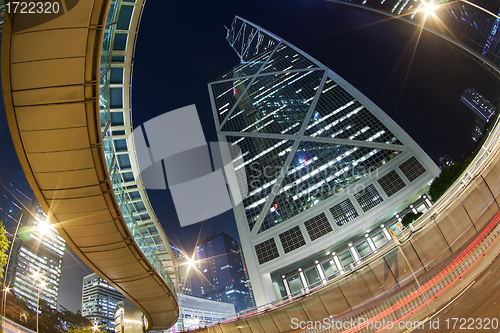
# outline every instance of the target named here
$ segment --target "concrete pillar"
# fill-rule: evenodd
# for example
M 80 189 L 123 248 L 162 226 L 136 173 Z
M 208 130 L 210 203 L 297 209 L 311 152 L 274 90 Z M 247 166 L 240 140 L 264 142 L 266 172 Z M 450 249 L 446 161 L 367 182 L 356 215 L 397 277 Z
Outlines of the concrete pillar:
M 360 263 L 360 258 L 358 253 L 357 252 L 356 248 L 350 244 L 349 248 L 350 252 L 353 257 L 355 263 L 358 264 Z
M 265 287 L 266 293 L 268 296 L 268 302 L 272 302 L 277 300 L 276 294 L 275 294 L 271 276 L 270 277 L 270 273 L 267 273 L 262 275 L 262 281 Z
M 303 287 L 303 291 L 304 289 L 306 293 L 309 292 L 308 284 L 304 274 L 303 271 L 300 271 L 299 274 L 299 276 L 301 280 Z
M 372 237 L 367 237 L 367 242 L 369 246 L 372 251 L 376 251 L 377 249 L 372 239 L 370 238 Z
M 342 274 L 344 273 L 344 270 L 342 265 L 339 259 L 336 255 L 333 255 L 333 258 L 339 272 Z
M 382 230 L 384 235 L 389 242 L 392 238 L 392 237 L 388 231 L 387 228 L 384 227 Z
M 282 281 L 284 285 L 284 287 L 288 296 L 289 295 L 291 294 L 290 288 L 288 282 L 289 281 L 285 278 L 282 278 Z
M 143 314 L 132 302 L 125 298 L 123 301 L 123 321 L 122 325 L 123 329 L 122 333 L 144 333 L 144 325 Z
M 327 284 L 326 276 L 322 266 L 318 263 L 316 264 L 316 268 L 318 272 L 318 273 L 323 284 Z

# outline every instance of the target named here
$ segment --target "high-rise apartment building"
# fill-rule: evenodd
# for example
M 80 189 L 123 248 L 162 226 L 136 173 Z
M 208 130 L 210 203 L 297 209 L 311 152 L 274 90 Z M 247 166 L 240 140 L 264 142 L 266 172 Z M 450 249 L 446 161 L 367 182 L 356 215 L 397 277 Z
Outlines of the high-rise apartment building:
M 198 270 L 202 274 L 201 285 L 203 298 L 212 300 L 225 302 L 234 304 L 236 311 L 238 312 L 254 305 L 252 294 L 248 285 L 248 277 L 245 266 L 239 241 L 222 232 L 207 237 L 202 243 L 197 245 L 196 249 Z
M 361 236 L 368 230 L 387 219 L 423 194 L 429 184 L 439 173 L 437 166 L 403 129 L 371 101 L 338 75 L 310 56 L 284 40 L 237 16 L 228 31 L 227 40 L 241 59 L 241 63 L 208 85 L 219 141 L 225 141 L 240 149 L 223 151 L 224 165 L 237 157 L 236 152 L 241 149 L 243 160 L 236 168 L 245 167 L 246 179 L 239 179 L 241 186 L 248 186 L 248 193 L 241 203 L 233 206 L 249 276 L 257 305 L 266 303 L 281 297 L 289 291 L 285 274 L 306 264 L 314 268 L 308 274 L 311 281 L 323 280 L 329 273 L 317 261 L 351 238 Z M 353 251 L 346 251 L 338 262 L 347 266 L 361 257 Z M 310 282 L 305 277 L 300 282 L 304 289 Z
M 478 116 L 480 120 L 486 123 L 496 112 L 496 108 L 485 98 L 474 89 L 470 87 L 470 88 L 466 89 L 461 96 L 460 100 L 471 110 Z
M 65 242 L 55 229 L 51 227 L 46 215 L 36 200 L 23 174 L 17 173 L 14 177 L 13 181 L 9 184 L 9 188 L 2 201 L 0 217 L 5 222 L 10 235 L 10 241 L 14 240 L 12 253 L 9 262 L 6 285 L 12 287 L 15 294 L 26 302 L 33 309 L 37 307 L 38 298 L 45 300 L 53 310 L 57 307 L 62 262 L 65 249 Z
M 123 300 L 122 294 L 115 289 L 103 279 L 99 277 L 95 272 L 84 277 L 83 281 L 82 308 L 82 316 L 89 318 L 94 324 L 97 324 L 107 330 L 114 331 L 115 321 L 114 313 L 118 303 Z
M 178 279 L 178 293 L 186 295 L 192 295 L 193 293 L 191 283 L 191 279 L 189 267 L 189 262 L 186 256 L 181 250 L 170 244 L 170 248 L 172 249 L 172 252 L 177 263 Z

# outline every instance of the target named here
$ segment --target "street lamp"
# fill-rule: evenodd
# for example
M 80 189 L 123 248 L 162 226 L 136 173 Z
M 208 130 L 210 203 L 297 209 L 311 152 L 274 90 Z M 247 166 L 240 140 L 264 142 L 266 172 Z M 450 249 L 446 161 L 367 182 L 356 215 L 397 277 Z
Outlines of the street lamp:
M 96 323 L 93 323 L 93 327 L 92 328 L 93 332 L 99 332 L 99 329 L 100 325 L 99 327 L 98 322 L 94 322 Z
M 36 316 L 36 332 L 39 333 L 39 309 L 40 293 L 41 289 L 45 288 L 46 284 L 46 282 L 41 279 L 42 275 L 39 271 L 38 271 L 33 274 L 34 279 L 39 281 L 39 283 L 37 295 L 37 299 Z
M 3 290 L 4 297 L 3 300 L 3 309 L 2 316 L 5 317 L 5 311 L 6 299 L 7 293 L 12 289 L 8 287 L 5 287 Z

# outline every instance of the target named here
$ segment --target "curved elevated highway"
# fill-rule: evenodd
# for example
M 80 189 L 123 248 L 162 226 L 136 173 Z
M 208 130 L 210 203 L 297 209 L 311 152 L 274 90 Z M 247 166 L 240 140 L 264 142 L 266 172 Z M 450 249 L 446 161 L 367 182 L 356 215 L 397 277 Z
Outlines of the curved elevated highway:
M 1 61 L 1 77 L 6 114 L 14 145 L 24 172 L 39 202 L 67 244 L 85 263 L 119 290 L 144 314 L 148 331 L 166 329 L 175 324 L 179 312 L 175 292 L 175 270 L 169 250 L 168 241 L 152 210 L 140 180 L 134 176 L 132 168 L 134 155 L 130 140 L 125 137 L 131 131 L 130 110 L 130 76 L 136 33 L 144 1 L 98 0 L 67 0 L 60 3 L 59 13 L 47 14 L 6 14 L 3 30 Z M 114 68 L 121 68 L 121 80 L 116 79 Z
M 443 197 L 414 224 L 414 232 L 408 228 L 397 236 L 402 245 L 399 245 L 393 239 L 375 253 L 356 265 L 353 271 L 339 276 L 316 287 L 303 289 L 301 295 L 296 293 L 273 303 L 249 310 L 214 326 L 200 329 L 195 332 L 237 333 L 320 332 L 350 332 L 363 331 L 364 327 L 353 328 L 348 325 L 340 329 L 299 329 L 298 323 L 324 322 L 325 318 L 333 318 L 337 321 L 353 319 L 369 319 L 373 322 L 383 319 L 396 322 L 401 315 L 426 306 L 426 300 L 438 295 L 449 285 L 461 281 L 462 277 L 478 275 L 481 264 L 474 266 L 472 273 L 468 268 L 485 255 L 485 250 L 500 232 L 500 127 L 498 119 L 493 130 L 475 159 Z M 461 288 L 454 288 L 454 295 L 448 294 L 447 298 L 456 296 Z M 420 286 L 415 286 L 415 278 L 419 278 Z M 404 296 L 397 298 L 391 296 L 399 293 Z M 490 253 L 497 253 L 500 249 L 496 248 Z M 432 311 L 436 310 L 436 305 L 431 305 Z M 486 258 L 492 259 L 493 254 Z

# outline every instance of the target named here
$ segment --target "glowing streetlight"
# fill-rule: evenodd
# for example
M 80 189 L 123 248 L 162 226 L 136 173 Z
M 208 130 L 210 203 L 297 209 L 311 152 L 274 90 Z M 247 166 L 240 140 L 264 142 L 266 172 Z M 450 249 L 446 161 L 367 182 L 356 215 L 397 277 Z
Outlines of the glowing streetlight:
M 37 227 L 35 228 L 40 234 L 42 236 L 50 230 L 50 225 L 47 219 L 43 220 L 37 219 L 36 220 L 38 223 Z
M 12 288 L 6 287 L 3 290 L 4 297 L 3 302 L 3 311 L 2 316 L 5 317 L 6 298 L 7 294 Z
M 188 267 L 190 268 L 194 268 L 196 263 L 196 261 L 195 261 L 191 258 L 187 258 Z
M 98 332 L 99 330 L 100 325 L 97 324 L 99 323 L 93 323 L 93 327 L 92 328 L 93 332 Z
M 425 16 L 431 15 L 434 15 L 434 11 L 436 7 L 432 4 L 432 0 L 428 1 L 430 2 L 421 2 L 423 3 L 423 7 L 422 11 L 423 10 L 425 14 Z

